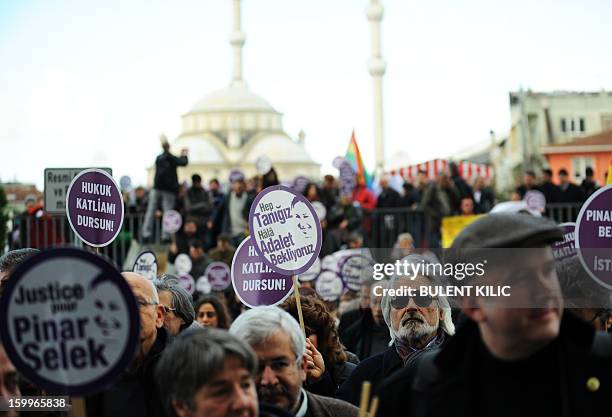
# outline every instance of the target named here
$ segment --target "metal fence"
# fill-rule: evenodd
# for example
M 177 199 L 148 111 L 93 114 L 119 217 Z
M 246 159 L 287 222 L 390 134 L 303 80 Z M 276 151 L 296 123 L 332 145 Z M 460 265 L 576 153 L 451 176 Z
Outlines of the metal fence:
M 427 212 L 406 208 L 374 209 L 364 220 L 363 224 L 366 246 L 380 248 L 393 248 L 399 234 L 407 232 L 413 236 L 415 247 L 424 247 L 431 246 L 432 226 L 433 222 Z M 16 224 L 19 231 L 17 242 L 12 242 L 11 247 L 31 247 L 42 249 L 50 247 L 67 245 L 81 247 L 82 243 L 75 235 L 71 229 L 65 215 L 52 215 L 46 214 L 38 218 L 26 217 L 19 217 L 13 220 Z M 115 240 L 108 246 L 100 249 L 100 253 L 105 255 L 121 267 L 125 260 L 132 244 L 140 241 L 140 231 L 144 218 L 144 214 L 127 214 L 124 219 L 123 228 Z M 544 215 L 560 223 L 575 221 L 581 206 L 580 204 L 549 204 Z M 157 245 L 161 243 L 161 223 L 159 219 L 155 223 L 151 245 Z

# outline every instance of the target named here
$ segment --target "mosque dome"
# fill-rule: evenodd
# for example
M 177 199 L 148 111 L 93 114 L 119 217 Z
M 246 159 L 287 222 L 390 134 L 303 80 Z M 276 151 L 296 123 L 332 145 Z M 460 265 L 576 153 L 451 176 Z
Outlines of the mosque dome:
M 277 113 L 275 109 L 263 98 L 249 91 L 244 84 L 240 85 L 233 85 L 211 92 L 198 101 L 191 109 L 189 113 L 233 112 L 268 112 Z

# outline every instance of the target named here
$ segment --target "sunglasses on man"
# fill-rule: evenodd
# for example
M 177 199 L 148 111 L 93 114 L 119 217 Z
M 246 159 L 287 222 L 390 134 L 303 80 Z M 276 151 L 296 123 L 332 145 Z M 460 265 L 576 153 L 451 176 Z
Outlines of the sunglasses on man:
M 414 302 L 414 304 L 421 308 L 426 308 L 430 306 L 435 298 L 430 296 L 422 296 L 418 295 L 412 297 L 407 295 L 405 296 L 398 296 L 391 299 L 391 306 L 396 309 L 401 309 L 406 307 L 409 305 L 411 298 Z

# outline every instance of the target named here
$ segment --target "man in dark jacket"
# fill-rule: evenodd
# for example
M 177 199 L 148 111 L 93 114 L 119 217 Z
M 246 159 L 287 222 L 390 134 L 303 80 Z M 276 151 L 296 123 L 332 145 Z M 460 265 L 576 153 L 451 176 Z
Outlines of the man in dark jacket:
M 338 397 L 358 406 L 360 399 L 361 388 L 364 381 L 370 381 L 373 391 L 377 390 L 384 379 L 413 361 L 419 356 L 430 350 L 437 349 L 447 341 L 448 337 L 454 335 L 454 327 L 448 302 L 444 297 L 433 298 L 429 297 L 390 296 L 389 290 L 396 290 L 408 287 L 416 289 L 417 293 L 419 287 L 433 284 L 438 278 L 431 273 L 430 276 L 422 275 L 417 275 L 413 277 L 403 276 L 395 276 L 385 285 L 378 283 L 373 286 L 373 295 L 383 295 L 381 304 L 384 319 L 391 333 L 393 342 L 391 346 L 385 351 L 361 362 L 340 389 Z M 421 255 L 413 254 L 405 258 L 400 262 L 409 270 L 414 266 L 431 264 L 430 260 Z
M 570 183 L 568 171 L 564 169 L 560 169 L 558 173 L 559 179 L 559 202 L 562 203 L 575 203 L 573 204 L 581 203 L 585 200 L 584 195 L 580 187 L 571 182 Z
M 165 135 L 161 135 L 161 143 L 163 151 L 156 159 L 155 165 L 156 169 L 154 179 L 153 189 L 151 190 L 144 222 L 142 234 L 143 239 L 148 240 L 151 238 L 153 229 L 154 215 L 158 207 L 161 199 L 161 207 L 163 212 L 174 209 L 179 188 L 177 172 L 177 167 L 188 165 L 188 149 L 182 149 L 180 158 L 170 154 L 170 146 Z M 169 240 L 169 234 L 163 233 L 162 239 Z
M 255 195 L 246 191 L 246 184 L 244 179 L 238 179 L 233 181 L 231 185 L 232 189 L 226 196 L 223 201 L 217 209 L 214 216 L 216 224 L 220 224 L 222 233 L 229 234 L 231 237 L 233 246 L 237 247 L 246 236 L 248 229 L 247 219 L 251 205 L 255 198 Z
M 539 190 L 544 194 L 547 204 L 552 203 L 557 203 L 559 198 L 559 187 L 552 182 L 552 178 L 553 174 L 551 169 L 542 169 L 542 181 L 539 186 Z
M 436 354 L 423 355 L 410 366 L 383 383 L 379 392 L 381 399 L 379 413 L 385 416 L 516 416 L 520 415 L 547 416 L 609 416 L 609 399 L 612 394 L 612 349 L 603 347 L 599 341 L 604 333 L 596 337 L 593 327 L 569 314 L 563 314 L 563 301 L 550 244 L 564 235 L 552 221 L 523 214 L 499 214 L 487 215 L 468 226 L 453 242 L 452 248 L 458 250 L 454 262 L 473 262 L 469 254 L 477 252 L 495 262 L 488 262 L 481 284 L 505 283 L 511 285 L 511 297 L 461 297 L 462 311 L 468 318 L 459 328 L 452 340 Z M 504 248 L 504 250 L 483 252 L 483 248 Z
M 164 308 L 160 305 L 158 295 L 153 283 L 141 275 L 131 272 L 124 272 L 123 275 L 130 286 L 138 303 L 140 311 L 140 343 L 133 361 L 125 371 L 113 385 L 94 395 L 87 398 L 87 416 L 92 417 L 160 417 L 164 415 L 160 398 L 155 392 L 154 369 L 170 339 L 168 332 L 163 328 L 164 318 Z

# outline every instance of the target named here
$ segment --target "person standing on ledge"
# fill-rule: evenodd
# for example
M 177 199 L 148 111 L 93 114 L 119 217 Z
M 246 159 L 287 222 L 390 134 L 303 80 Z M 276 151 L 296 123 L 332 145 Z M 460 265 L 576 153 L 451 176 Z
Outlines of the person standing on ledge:
M 165 135 L 161 134 L 160 138 L 163 151 L 156 159 L 155 165 L 156 169 L 154 179 L 154 183 L 150 195 L 144 221 L 142 235 L 145 242 L 150 242 L 151 240 L 155 212 L 159 205 L 159 201 L 161 198 L 161 207 L 163 212 L 174 209 L 176 198 L 179 188 L 177 172 L 177 167 L 188 165 L 188 149 L 182 149 L 179 158 L 170 153 L 170 146 Z M 162 241 L 169 241 L 170 237 L 165 231 L 162 235 Z

